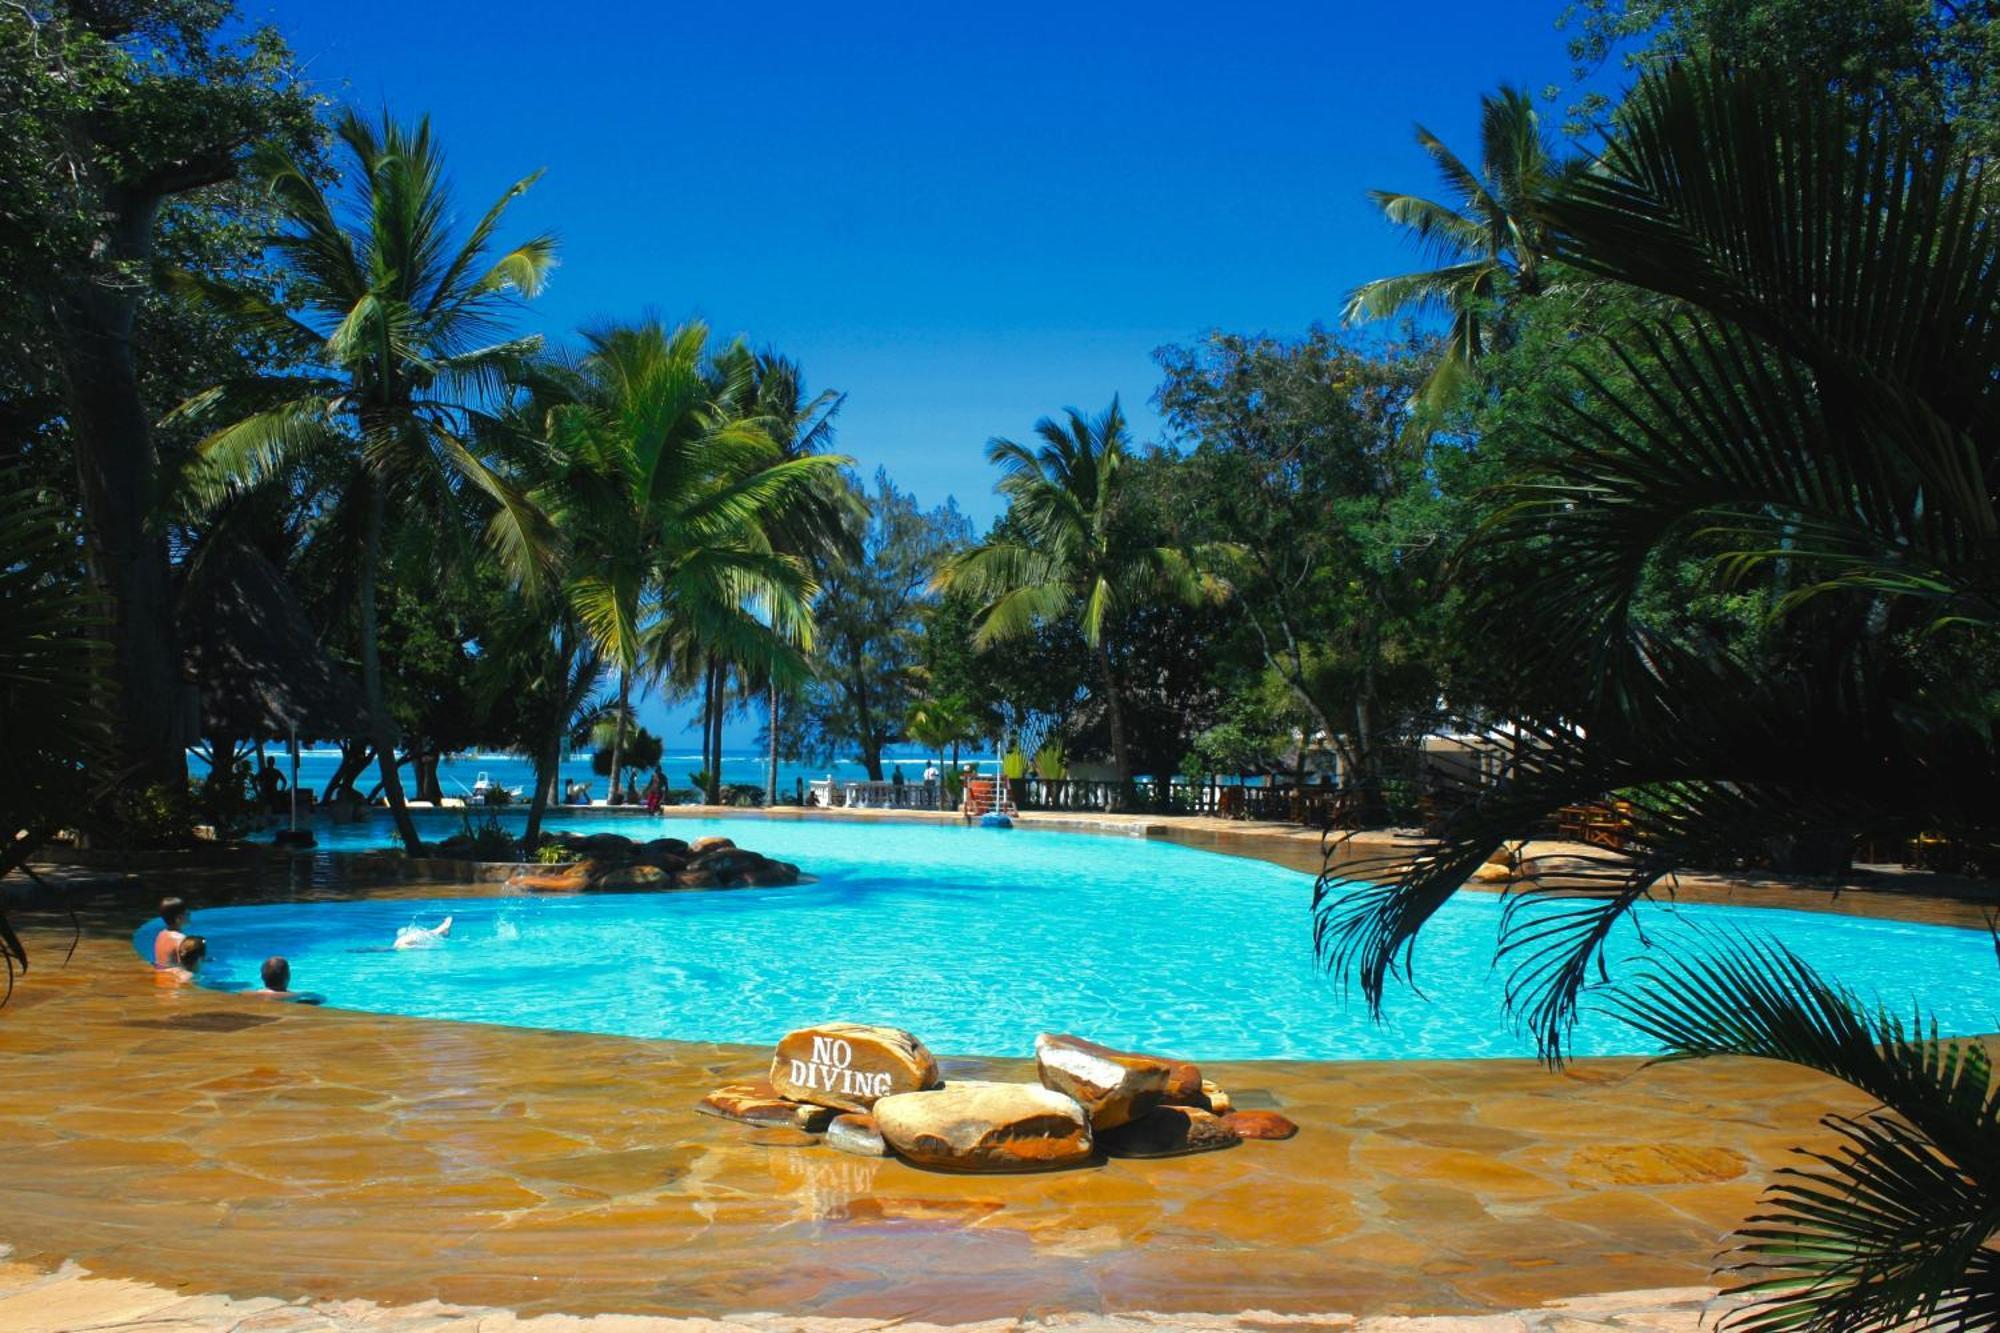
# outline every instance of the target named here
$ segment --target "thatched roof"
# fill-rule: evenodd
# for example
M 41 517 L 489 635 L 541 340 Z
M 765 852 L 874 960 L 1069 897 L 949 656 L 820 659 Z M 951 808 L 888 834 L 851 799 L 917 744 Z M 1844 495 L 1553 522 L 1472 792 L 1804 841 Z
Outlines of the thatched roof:
M 295 724 L 301 736 L 321 738 L 354 734 L 366 716 L 362 696 L 354 681 L 328 657 L 279 570 L 259 552 L 236 545 L 227 551 L 207 551 L 182 593 L 180 622 L 187 668 L 200 693 L 204 734 L 279 737 Z

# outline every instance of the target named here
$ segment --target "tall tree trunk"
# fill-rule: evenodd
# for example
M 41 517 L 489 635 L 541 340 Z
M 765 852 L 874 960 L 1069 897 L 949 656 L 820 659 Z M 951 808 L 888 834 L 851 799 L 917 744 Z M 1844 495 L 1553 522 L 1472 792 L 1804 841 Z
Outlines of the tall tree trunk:
M 541 827 L 559 775 L 563 739 L 566 728 L 567 690 L 570 677 L 569 664 L 566 659 L 557 677 L 558 698 L 552 703 L 550 720 L 534 758 L 534 792 L 529 808 L 521 843 L 524 855 L 532 857 L 540 845 Z
M 630 677 L 629 670 L 620 666 L 618 706 L 613 739 L 607 804 L 617 801 L 619 792 L 624 738 L 629 716 Z
M 768 730 L 767 783 L 765 806 L 771 806 L 777 803 L 778 762 L 778 687 L 774 674 L 768 685 L 767 704 Z
M 708 731 L 702 734 L 702 746 L 706 752 L 702 757 L 702 769 L 708 770 L 708 791 L 701 796 L 710 805 L 722 804 L 722 714 L 728 705 L 728 698 L 724 692 L 728 686 L 728 674 L 721 661 L 713 651 L 708 656 L 708 696 L 715 703 L 708 716 Z
M 92 580 L 105 599 L 113 647 L 108 704 L 119 763 L 142 781 L 186 782 L 185 751 L 199 727 L 192 689 L 182 680 L 166 539 L 153 523 L 158 503 L 158 456 L 139 382 L 132 337 L 143 281 L 127 269 L 150 259 L 159 194 L 114 188 L 105 192 L 108 224 L 101 237 L 100 266 L 66 284 L 56 299 L 58 351 L 85 522 L 84 548 Z
M 387 795 L 397 831 L 406 852 L 415 855 L 422 845 L 407 807 L 396 760 L 397 735 L 386 701 L 382 677 L 378 636 L 377 587 L 387 500 L 377 479 L 368 477 L 361 483 L 367 487 L 364 549 L 359 589 L 363 686 L 373 744 L 377 754 L 383 792 Z
M 1108 648 L 1101 639 L 1094 650 L 1104 688 L 1114 766 L 1121 791 L 1121 799 L 1130 785 L 1132 777 L 1120 695 L 1116 685 Z
M 333 775 L 319 796 L 321 803 L 329 801 L 336 792 L 344 790 L 356 796 L 353 785 L 354 780 L 365 771 L 373 756 L 373 746 L 365 738 L 351 738 L 339 741 L 341 758 Z

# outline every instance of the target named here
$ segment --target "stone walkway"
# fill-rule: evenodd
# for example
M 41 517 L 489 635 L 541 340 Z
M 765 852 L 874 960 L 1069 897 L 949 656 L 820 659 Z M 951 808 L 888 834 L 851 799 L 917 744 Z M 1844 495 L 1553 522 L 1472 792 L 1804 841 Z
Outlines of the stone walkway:
M 13 1333 L 777 1333 L 874 1333 L 892 1325 L 903 1333 L 1218 1333 L 1596 1333 L 1697 1333 L 1717 1307 L 1713 1289 L 1685 1288 L 1624 1292 L 1562 1300 L 1525 1310 L 1470 1316 L 1379 1316 L 1363 1318 L 1334 1313 L 1292 1314 L 1252 1309 L 1226 1315 L 1065 1313 L 957 1324 L 763 1313 L 687 1318 L 616 1315 L 518 1315 L 511 1311 L 432 1303 L 388 1308 L 363 1301 L 240 1299 L 215 1295 L 189 1295 L 144 1283 L 92 1277 L 72 1263 L 51 1274 L 0 1260 L 0 1328 Z
M 875 1327 L 1131 1328 L 1486 1330 L 1695 1329 L 1717 1249 L 1795 1145 L 1827 1146 L 1820 1115 L 1866 1107 L 1838 1084 L 1786 1067 L 1733 1060 L 1646 1068 L 1636 1060 L 1582 1060 L 1560 1075 L 1516 1060 L 1370 1063 L 1243 1062 L 1207 1065 L 1241 1106 L 1278 1108 L 1303 1127 L 1298 1138 L 1183 1159 L 1110 1162 L 1091 1170 L 1003 1178 L 954 1176 L 802 1146 L 690 1112 L 709 1088 L 761 1072 L 766 1052 L 276 1006 L 198 989 L 161 987 L 133 958 L 128 932 L 159 887 L 70 876 L 85 934 L 67 967 L 68 917 L 29 909 L 17 916 L 37 963 L 0 1017 L 0 1255 L 0 1331 L 45 1329 L 814 1328 L 836 1333 Z M 223 873 L 170 881 L 208 903 L 345 895 L 354 891 L 320 872 L 261 879 Z M 1841 908 L 1951 920 L 1965 908 L 1848 894 Z M 947 1059 L 946 1077 L 1033 1077 L 1025 1062 Z M 1253 837 L 1227 849 L 1284 859 L 1305 840 L 1260 851 Z

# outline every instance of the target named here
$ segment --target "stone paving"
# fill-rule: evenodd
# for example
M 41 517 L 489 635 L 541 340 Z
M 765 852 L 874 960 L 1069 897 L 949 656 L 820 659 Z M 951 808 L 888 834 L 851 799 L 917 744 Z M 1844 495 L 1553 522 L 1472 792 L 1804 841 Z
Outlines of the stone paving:
M 1818 1116 L 1865 1106 L 1839 1086 L 1800 1071 L 1740 1060 L 1645 1068 L 1639 1060 L 1583 1060 L 1558 1075 L 1525 1061 L 1203 1063 L 1241 1106 L 1279 1109 L 1303 1127 L 1298 1139 L 1167 1161 L 1112 1161 L 1088 1170 L 1010 1177 L 951 1176 L 844 1154 L 690 1113 L 714 1086 L 762 1071 L 763 1051 L 283 1007 L 161 984 L 134 960 L 127 934 L 156 888 L 112 886 L 84 902 L 84 938 L 66 968 L 67 919 L 31 910 L 18 917 L 37 964 L 0 1015 L 0 1223 L 0 1328 L 286 1329 L 653 1326 L 547 1321 L 557 1316 L 642 1316 L 720 1326 L 850 1329 L 878 1326 L 1329 1328 L 1694 1329 L 1717 1247 L 1794 1145 L 1827 1143 Z M 220 876 L 190 891 L 206 902 L 353 892 L 320 876 L 241 883 Z M 1033 1078 L 1026 1062 L 946 1059 L 945 1077 Z

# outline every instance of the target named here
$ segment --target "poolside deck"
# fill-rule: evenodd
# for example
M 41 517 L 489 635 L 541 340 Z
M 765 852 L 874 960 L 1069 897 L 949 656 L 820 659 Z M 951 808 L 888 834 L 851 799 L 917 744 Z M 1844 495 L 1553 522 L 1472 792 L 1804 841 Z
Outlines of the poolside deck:
M 163 987 L 133 962 L 128 933 L 150 890 L 108 884 L 84 897 L 85 938 L 66 969 L 67 919 L 23 915 L 37 968 L 0 1016 L 0 1135 L 12 1150 L 0 1181 L 0 1328 L 148 1327 L 430 1327 L 450 1309 L 717 1319 L 766 1312 L 758 1326 L 800 1327 L 796 1316 L 915 1324 L 1044 1319 L 1067 1325 L 1147 1312 L 1200 1326 L 1257 1327 L 1422 1315 L 1494 1316 L 1483 1328 L 1693 1327 L 1716 1247 L 1795 1145 L 1825 1142 L 1818 1115 L 1862 1104 L 1835 1084 L 1800 1071 L 1739 1061 L 1644 1069 L 1637 1060 L 1585 1060 L 1556 1075 L 1524 1061 L 1214 1063 L 1208 1071 L 1244 1104 L 1280 1108 L 1303 1127 L 1297 1140 L 1169 1161 L 1115 1161 L 1093 1170 L 1027 1177 L 955 1177 L 804 1146 L 688 1113 L 702 1092 L 760 1067 L 761 1051 L 280 1007 L 205 991 Z M 270 871 L 208 874 L 201 901 L 423 891 L 295 881 Z M 1021 1075 L 1024 1063 L 947 1060 L 947 1073 Z M 1890 900 L 1899 915 L 1952 918 L 1959 906 Z M 1543 1303 L 1617 1292 L 1650 1292 L 1564 1310 Z M 98 1280 L 43 1277 L 71 1260 Z

